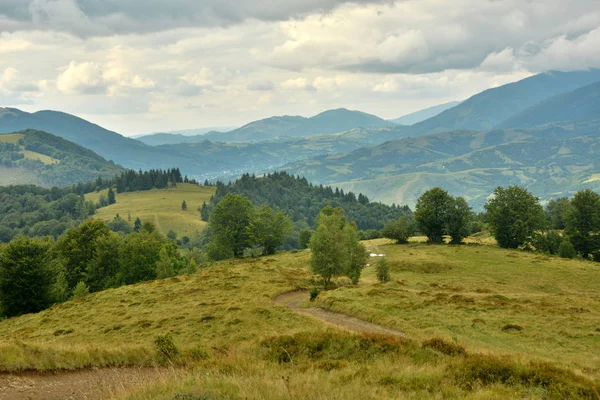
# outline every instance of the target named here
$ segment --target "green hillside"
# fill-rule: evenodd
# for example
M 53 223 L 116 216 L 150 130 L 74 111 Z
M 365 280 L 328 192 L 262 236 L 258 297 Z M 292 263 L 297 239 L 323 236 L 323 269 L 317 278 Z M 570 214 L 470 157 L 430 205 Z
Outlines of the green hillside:
M 193 184 L 180 183 L 174 188 L 122 193 L 116 195 L 117 203 L 109 206 L 98 209 L 93 218 L 111 222 L 118 213 L 122 218 L 127 219 L 131 216 L 131 224 L 138 218 L 143 221 L 153 222 L 159 230 L 165 235 L 171 230 L 177 233 L 179 237 L 187 236 L 191 238 L 197 233 L 205 229 L 207 223 L 202 221 L 198 210 L 204 202 L 209 203 L 211 197 L 215 192 L 215 187 L 203 187 Z M 97 204 L 101 195 L 106 195 L 106 191 L 90 193 L 85 196 L 86 200 L 90 200 Z M 182 210 L 181 205 L 184 200 L 187 205 L 187 210 Z
M 161 360 L 153 341 L 160 335 L 170 334 L 180 352 L 174 361 L 180 372 L 124 395 L 132 399 L 216 398 L 281 398 L 281 393 L 292 393 L 291 398 L 330 398 L 333 392 L 340 398 L 520 398 L 542 399 L 591 398 L 598 387 L 598 301 L 595 284 L 600 278 L 600 270 L 595 264 L 503 250 L 490 246 L 445 247 L 416 244 L 405 246 L 390 245 L 385 240 L 366 243 L 374 251 L 385 253 L 392 266 L 392 282 L 377 284 L 373 267 L 368 267 L 359 286 L 344 286 L 321 295 L 314 304 L 304 303 L 299 310 L 274 299 L 282 293 L 310 286 L 309 251 L 285 253 L 266 258 L 217 263 L 192 275 L 107 290 L 61 304 L 42 312 L 0 321 L 0 368 L 12 371 L 30 368 L 40 370 L 74 369 L 87 367 L 150 365 Z M 403 330 L 409 339 L 378 334 L 353 335 L 337 325 L 347 317 L 310 307 L 315 305 L 361 318 L 354 322 L 373 321 L 383 328 Z M 443 340 L 427 341 L 434 336 Z
M 517 184 L 527 187 L 543 199 L 553 198 L 568 195 L 579 189 L 589 187 L 596 188 L 597 182 L 589 178 L 600 171 L 597 156 L 600 144 L 597 123 L 589 122 L 566 127 L 550 127 L 528 130 L 499 130 L 483 132 L 460 131 L 394 141 L 370 148 L 363 148 L 348 154 L 318 157 L 311 160 L 292 164 L 285 169 L 293 174 L 299 174 L 314 182 L 339 185 L 344 189 L 361 192 L 373 199 L 390 203 L 414 205 L 416 198 L 430 187 L 440 186 L 457 195 L 465 196 L 476 208 L 482 206 L 495 187 Z
M 122 167 L 106 160 L 92 151 L 56 136 L 41 131 L 27 130 L 11 134 L 0 134 L 0 164 L 5 173 L 0 174 L 0 185 L 19 184 L 36 184 L 44 186 L 67 186 L 82 182 L 92 181 L 99 177 L 106 178 L 111 178 L 125 170 Z

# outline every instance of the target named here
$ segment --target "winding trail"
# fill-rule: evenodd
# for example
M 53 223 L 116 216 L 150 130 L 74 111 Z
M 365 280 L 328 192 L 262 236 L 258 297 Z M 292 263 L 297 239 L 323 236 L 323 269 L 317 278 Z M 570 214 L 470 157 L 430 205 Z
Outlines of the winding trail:
M 407 337 L 405 333 L 340 313 L 329 311 L 318 307 L 304 308 L 301 307 L 302 302 L 308 298 L 308 291 L 295 291 L 282 294 L 274 298 L 274 302 L 288 307 L 297 313 L 310 316 L 330 325 L 350 331 L 360 333 L 368 333 L 385 334 L 403 337 Z

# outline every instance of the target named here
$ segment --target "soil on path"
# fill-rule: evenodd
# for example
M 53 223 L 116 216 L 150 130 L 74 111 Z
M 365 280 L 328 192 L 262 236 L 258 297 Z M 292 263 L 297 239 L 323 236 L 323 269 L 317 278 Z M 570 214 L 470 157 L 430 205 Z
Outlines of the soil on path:
M 309 308 L 302 308 L 301 304 L 308 299 L 308 291 L 295 291 L 282 294 L 274 298 L 275 302 L 286 306 L 298 313 L 311 316 L 333 326 L 354 332 L 361 333 L 368 333 L 385 334 L 403 337 L 407 336 L 399 331 L 375 324 L 356 318 L 340 313 L 330 311 L 320 308 L 313 307 Z
M 31 372 L 10 374 L 6 373 L 0 374 L 0 399 L 8 400 L 101 400 L 113 398 L 126 390 L 145 385 L 151 384 L 174 374 L 173 370 L 154 368 L 107 368 L 105 369 L 93 369 L 68 372 L 51 372 L 47 373 Z

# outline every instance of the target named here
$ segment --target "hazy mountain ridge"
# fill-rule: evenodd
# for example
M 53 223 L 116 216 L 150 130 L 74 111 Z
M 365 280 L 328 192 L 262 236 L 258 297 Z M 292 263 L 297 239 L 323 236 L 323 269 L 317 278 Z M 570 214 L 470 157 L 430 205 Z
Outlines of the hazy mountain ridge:
M 390 121 L 397 124 L 410 126 L 420 122 L 424 121 L 460 104 L 461 104 L 461 101 L 454 101 L 438 105 L 417 111 L 392 120 Z
M 207 139 L 229 142 L 252 142 L 283 137 L 297 137 L 338 133 L 357 128 L 383 128 L 393 126 L 393 122 L 386 121 L 376 116 L 358 111 L 353 111 L 345 109 L 327 110 L 310 118 L 298 116 L 277 116 L 252 122 L 237 129 L 226 133 L 213 133 L 205 135 Z
M 536 75 L 519 81 L 495 88 L 489 89 L 475 95 L 458 105 L 443 112 L 436 116 L 412 126 L 410 130 L 411 136 L 419 136 L 462 129 L 475 130 L 491 130 L 506 120 L 545 100 L 562 93 L 566 93 L 600 80 L 600 69 L 586 71 L 572 72 L 563 72 L 553 71 Z

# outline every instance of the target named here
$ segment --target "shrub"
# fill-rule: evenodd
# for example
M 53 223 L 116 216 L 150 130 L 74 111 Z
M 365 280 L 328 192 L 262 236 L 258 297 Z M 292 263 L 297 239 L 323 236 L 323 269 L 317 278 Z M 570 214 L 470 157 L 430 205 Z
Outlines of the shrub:
M 89 288 L 83 281 L 79 281 L 73 290 L 73 296 L 71 297 L 76 298 L 83 297 L 89 294 L 90 293 Z
M 564 239 L 561 243 L 558 250 L 558 255 L 563 258 L 567 258 L 572 259 L 576 257 L 577 253 L 572 243 L 568 239 Z
M 562 236 L 558 232 L 554 231 L 549 231 L 545 232 L 534 232 L 531 239 L 531 243 L 535 249 L 539 252 L 552 254 L 553 255 L 558 254 L 559 248 L 563 241 Z
M 377 262 L 376 268 L 376 272 L 378 280 L 382 283 L 387 283 L 390 279 L 390 275 L 389 271 L 390 267 L 388 262 L 384 257 Z
M 408 243 L 408 239 L 415 233 L 416 229 L 416 225 L 413 219 L 406 216 L 403 216 L 396 220 L 391 221 L 386 224 L 383 229 L 381 233 L 383 237 L 393 240 L 395 240 L 397 244 L 404 244 Z
M 310 290 L 310 301 L 314 301 L 318 296 L 320 294 L 320 290 L 316 287 L 312 287 Z
M 156 350 L 161 361 L 165 361 L 172 362 L 176 358 L 179 353 L 179 350 L 175 344 L 172 337 L 168 334 L 166 335 L 159 335 L 155 338 L 154 343 Z
M 430 348 L 435 350 L 443 354 L 451 356 L 466 355 L 466 351 L 464 347 L 458 344 L 448 342 L 440 338 L 433 338 L 423 342 L 422 347 L 425 348 Z

